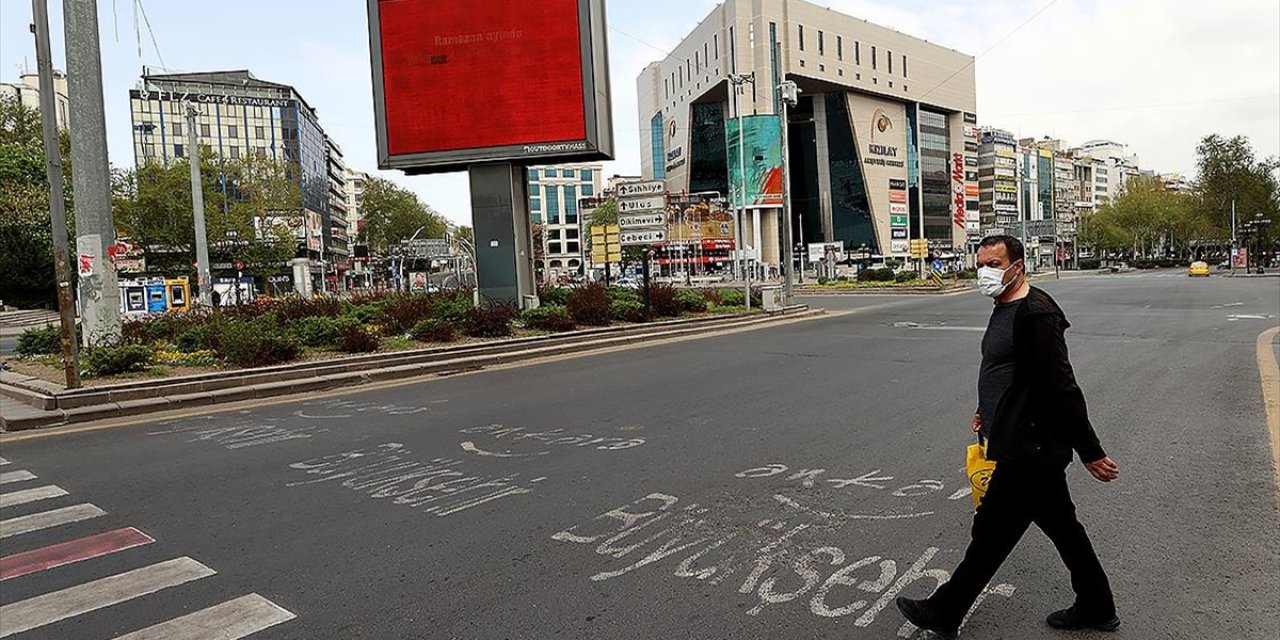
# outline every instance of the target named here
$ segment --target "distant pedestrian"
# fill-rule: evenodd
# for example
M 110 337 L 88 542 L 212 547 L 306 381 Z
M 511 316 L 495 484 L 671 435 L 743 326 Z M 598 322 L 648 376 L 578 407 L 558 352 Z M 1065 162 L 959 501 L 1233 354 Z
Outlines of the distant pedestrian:
M 1030 286 L 1025 275 L 1024 247 L 1012 236 L 992 236 L 982 240 L 978 253 L 978 284 L 980 291 L 996 301 L 982 344 L 982 361 L 978 384 L 978 407 L 972 425 L 987 444 L 987 458 L 997 463 L 984 497 L 973 518 L 972 538 L 963 560 L 950 579 L 924 601 L 898 597 L 897 605 L 910 623 L 946 638 L 955 638 L 969 609 L 1033 522 L 1050 538 L 1070 572 L 1075 601 L 1072 607 L 1050 614 L 1045 622 L 1053 628 L 1068 630 L 1091 629 L 1111 631 L 1120 627 L 1109 582 L 1082 524 L 1077 520 L 1065 474 L 1074 450 L 1093 477 L 1105 483 L 1117 479 L 1120 469 L 1105 453 L 1089 421 L 1084 396 L 1076 383 L 1063 334 L 1069 324 L 1057 303 L 1043 290 Z

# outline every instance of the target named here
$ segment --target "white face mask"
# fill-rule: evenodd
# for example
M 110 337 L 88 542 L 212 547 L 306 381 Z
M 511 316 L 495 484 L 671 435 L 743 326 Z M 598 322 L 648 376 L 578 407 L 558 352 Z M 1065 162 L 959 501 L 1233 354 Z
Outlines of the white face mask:
M 995 299 L 1004 293 L 1013 281 L 1008 282 L 1004 282 L 1004 278 L 1006 274 L 1014 266 L 1012 265 L 1006 269 L 1000 269 L 992 267 L 980 267 L 977 271 L 977 276 L 978 290 L 984 295 Z

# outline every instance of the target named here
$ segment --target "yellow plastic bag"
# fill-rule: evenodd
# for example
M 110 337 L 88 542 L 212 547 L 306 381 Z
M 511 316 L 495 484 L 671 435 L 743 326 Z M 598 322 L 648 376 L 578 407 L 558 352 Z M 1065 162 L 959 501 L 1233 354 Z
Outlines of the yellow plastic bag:
M 986 444 L 980 442 L 968 445 L 967 450 L 966 468 L 972 491 L 972 496 L 976 510 L 980 504 L 987 491 L 988 484 L 996 466 L 996 462 L 986 459 Z

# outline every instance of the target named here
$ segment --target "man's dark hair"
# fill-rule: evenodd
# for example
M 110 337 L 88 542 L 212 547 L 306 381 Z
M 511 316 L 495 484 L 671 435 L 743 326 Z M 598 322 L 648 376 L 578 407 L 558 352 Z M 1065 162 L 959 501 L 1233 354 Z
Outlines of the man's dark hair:
M 985 248 L 990 248 L 999 245 L 1003 245 L 1006 249 L 1011 264 L 1020 260 L 1024 260 L 1025 253 L 1022 242 L 1017 237 L 1006 235 L 992 235 L 984 238 L 981 242 L 979 246 Z

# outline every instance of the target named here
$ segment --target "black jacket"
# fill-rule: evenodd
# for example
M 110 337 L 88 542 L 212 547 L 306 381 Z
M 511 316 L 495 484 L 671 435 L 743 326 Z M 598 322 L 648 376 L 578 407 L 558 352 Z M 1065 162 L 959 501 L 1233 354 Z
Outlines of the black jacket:
M 1032 287 L 1015 314 L 1013 337 L 1016 355 L 1014 382 L 999 401 L 991 425 L 987 456 L 994 461 L 1012 461 L 1035 457 L 1067 461 L 1073 449 L 1083 462 L 1095 462 L 1106 455 L 1089 421 L 1084 396 L 1075 379 L 1063 333 L 1070 325 L 1058 304 L 1043 290 Z

